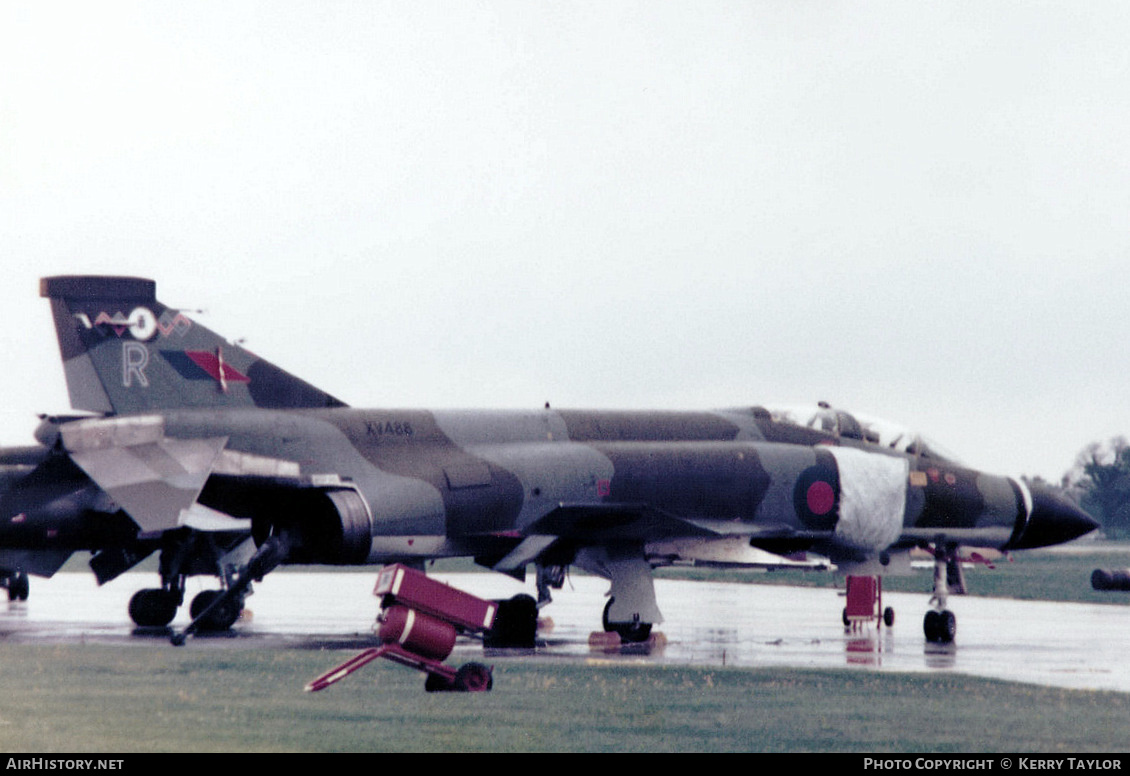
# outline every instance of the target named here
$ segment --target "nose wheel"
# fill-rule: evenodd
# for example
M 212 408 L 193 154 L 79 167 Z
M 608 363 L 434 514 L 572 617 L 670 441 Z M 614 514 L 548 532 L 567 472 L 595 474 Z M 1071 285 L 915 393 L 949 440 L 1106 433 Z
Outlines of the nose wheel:
M 928 642 L 945 644 L 953 642 L 956 634 L 956 618 L 952 611 L 944 610 L 931 610 L 926 613 L 924 620 L 924 633 Z

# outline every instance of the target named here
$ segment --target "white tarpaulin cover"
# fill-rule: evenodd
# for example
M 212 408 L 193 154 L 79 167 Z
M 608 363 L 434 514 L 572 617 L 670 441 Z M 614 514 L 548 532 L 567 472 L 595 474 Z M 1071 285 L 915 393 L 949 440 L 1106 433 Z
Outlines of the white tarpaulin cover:
M 879 455 L 845 447 L 828 447 L 838 466 L 840 485 L 839 519 L 835 529 L 836 537 L 846 545 L 859 549 L 876 551 L 886 548 L 896 541 L 902 531 L 910 466 L 906 459 L 894 456 Z

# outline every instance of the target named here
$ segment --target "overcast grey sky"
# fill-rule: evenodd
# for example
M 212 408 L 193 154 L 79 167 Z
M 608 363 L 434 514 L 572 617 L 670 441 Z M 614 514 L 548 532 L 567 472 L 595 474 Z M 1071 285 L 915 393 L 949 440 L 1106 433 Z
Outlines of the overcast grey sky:
M 205 310 L 200 321 L 356 406 L 702 408 L 821 400 L 916 426 L 982 469 L 1059 478 L 1087 442 L 1130 432 L 1130 227 L 1130 8 L 1124 2 L 395 2 L 0 2 L 0 352 L 4 365 L 0 444 L 28 444 L 37 413 L 69 408 L 46 302 L 36 296 L 39 276 L 106 272 L 153 277 L 164 303 Z

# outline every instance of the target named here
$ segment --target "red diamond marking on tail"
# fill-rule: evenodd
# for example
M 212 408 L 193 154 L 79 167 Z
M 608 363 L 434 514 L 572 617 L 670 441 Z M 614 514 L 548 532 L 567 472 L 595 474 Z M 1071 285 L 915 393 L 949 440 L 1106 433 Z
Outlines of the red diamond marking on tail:
M 244 375 L 230 365 L 221 361 L 217 354 L 207 351 L 185 351 L 185 355 L 189 357 L 194 363 L 202 369 L 213 379 L 221 384 L 234 382 L 249 383 L 251 379 Z

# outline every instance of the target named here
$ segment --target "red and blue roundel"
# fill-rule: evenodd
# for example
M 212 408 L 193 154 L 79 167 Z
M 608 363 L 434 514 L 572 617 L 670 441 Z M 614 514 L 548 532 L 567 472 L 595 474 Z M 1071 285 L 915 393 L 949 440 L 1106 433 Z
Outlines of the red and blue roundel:
M 834 459 L 828 452 L 817 451 L 817 463 L 802 471 L 798 478 L 793 493 L 793 502 L 795 511 L 802 524 L 810 530 L 829 531 L 834 528 L 838 520 L 838 511 L 840 495 L 840 486 L 838 472 Z

